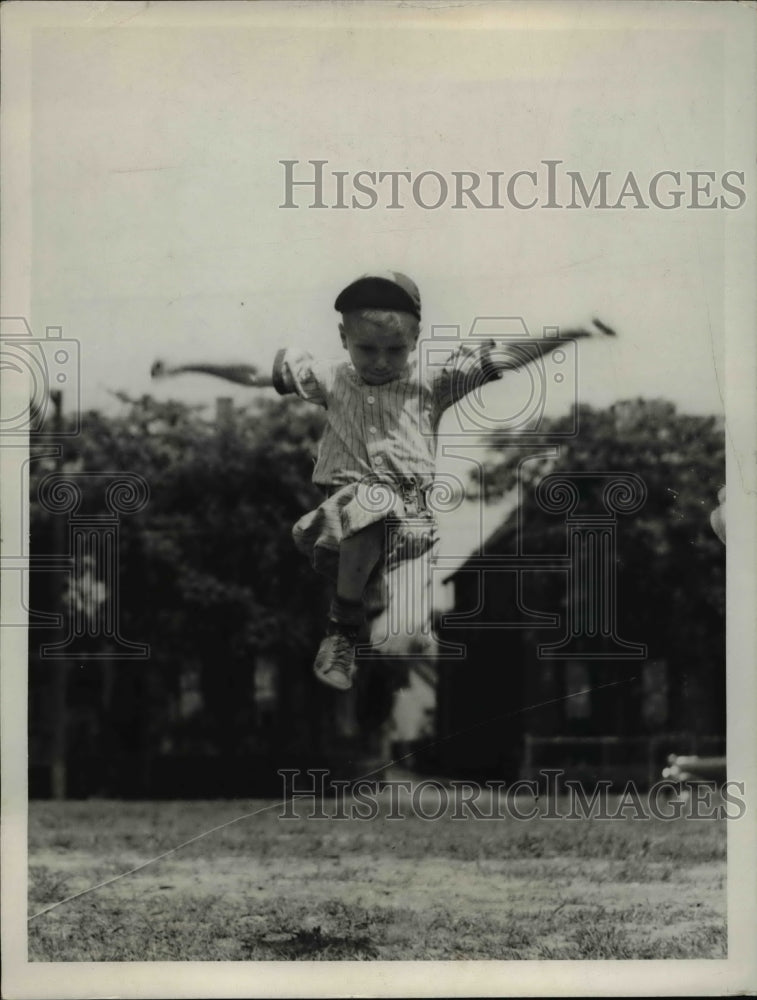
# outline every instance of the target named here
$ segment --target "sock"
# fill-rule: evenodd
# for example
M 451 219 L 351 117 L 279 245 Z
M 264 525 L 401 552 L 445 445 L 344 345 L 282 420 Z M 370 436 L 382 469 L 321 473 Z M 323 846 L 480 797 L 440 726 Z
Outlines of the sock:
M 339 595 L 335 595 L 331 603 L 329 614 L 330 619 L 338 624 L 353 628 L 358 628 L 362 625 L 364 618 L 364 611 L 362 601 L 351 601 L 341 597 Z

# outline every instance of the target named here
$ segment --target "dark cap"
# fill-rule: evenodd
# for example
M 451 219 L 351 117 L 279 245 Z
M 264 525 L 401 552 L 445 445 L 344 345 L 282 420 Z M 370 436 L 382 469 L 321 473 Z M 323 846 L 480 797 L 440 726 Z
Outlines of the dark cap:
M 344 313 L 366 308 L 383 309 L 408 312 L 420 320 L 421 316 L 421 304 L 419 291 L 415 283 L 407 276 L 399 272 L 387 271 L 363 275 L 345 288 L 336 299 L 335 310 Z

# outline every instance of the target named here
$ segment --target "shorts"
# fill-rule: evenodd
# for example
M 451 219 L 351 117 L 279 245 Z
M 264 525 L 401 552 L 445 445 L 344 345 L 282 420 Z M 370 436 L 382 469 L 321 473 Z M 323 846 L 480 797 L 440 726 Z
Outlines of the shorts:
M 335 581 L 338 570 L 339 547 L 342 540 L 377 522 L 384 521 L 386 525 L 384 553 L 369 581 L 371 611 L 380 612 L 385 602 L 377 596 L 383 571 L 390 570 L 403 561 L 418 558 L 431 550 L 437 542 L 436 520 L 427 502 L 428 487 L 421 485 L 412 477 L 371 476 L 343 486 L 328 488 L 326 499 L 319 507 L 305 515 L 293 527 L 293 537 L 298 549 L 309 557 L 315 569 Z

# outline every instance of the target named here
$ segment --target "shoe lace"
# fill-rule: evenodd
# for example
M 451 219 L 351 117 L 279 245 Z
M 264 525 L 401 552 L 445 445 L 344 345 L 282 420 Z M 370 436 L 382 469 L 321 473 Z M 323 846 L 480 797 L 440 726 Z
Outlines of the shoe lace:
M 350 631 L 337 627 L 332 633 L 334 640 L 334 652 L 332 663 L 333 668 L 344 674 L 350 674 L 353 667 L 355 638 Z

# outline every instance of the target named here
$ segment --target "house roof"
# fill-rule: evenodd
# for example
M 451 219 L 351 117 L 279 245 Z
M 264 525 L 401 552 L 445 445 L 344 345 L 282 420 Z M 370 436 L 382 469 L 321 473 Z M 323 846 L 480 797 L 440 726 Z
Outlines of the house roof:
M 442 579 L 445 584 L 454 579 L 459 573 L 464 571 L 467 565 L 473 560 L 498 545 L 500 541 L 511 535 L 514 530 L 514 515 L 519 506 L 516 489 L 503 497 L 497 506 L 499 510 L 499 522 L 496 528 L 488 534 L 481 540 L 480 536 L 477 544 L 468 550 L 467 554 L 462 557 L 460 563 Z

